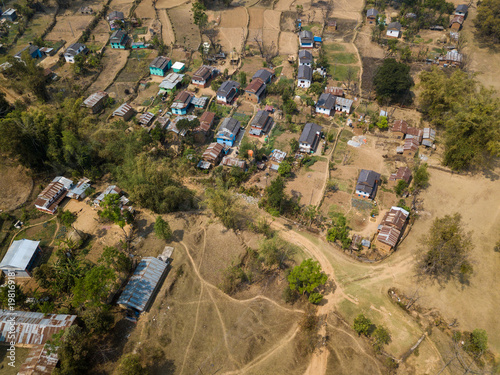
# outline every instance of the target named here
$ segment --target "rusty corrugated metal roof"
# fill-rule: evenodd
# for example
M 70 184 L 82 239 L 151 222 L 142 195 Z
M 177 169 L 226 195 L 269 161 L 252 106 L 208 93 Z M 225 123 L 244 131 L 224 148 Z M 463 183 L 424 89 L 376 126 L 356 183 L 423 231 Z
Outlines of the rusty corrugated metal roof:
M 51 336 L 57 333 L 73 324 L 77 315 L 53 314 L 46 314 L 34 312 L 0 310 L 0 343 L 6 342 L 12 324 L 11 319 L 15 322 L 15 343 L 23 345 L 39 345 L 44 344 L 53 337 Z

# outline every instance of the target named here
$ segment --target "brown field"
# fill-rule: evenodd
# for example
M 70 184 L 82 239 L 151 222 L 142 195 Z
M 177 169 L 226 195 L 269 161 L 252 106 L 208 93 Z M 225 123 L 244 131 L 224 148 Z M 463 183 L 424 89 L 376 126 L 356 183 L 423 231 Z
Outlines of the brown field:
M 175 42 L 175 34 L 173 30 L 171 22 L 166 9 L 161 9 L 157 12 L 159 13 L 160 20 L 162 24 L 162 36 L 163 42 L 167 45 L 174 44 Z
M 90 15 L 80 15 L 76 16 L 72 15 L 63 15 L 57 17 L 57 23 L 49 34 L 47 34 L 46 39 L 51 40 L 58 40 L 62 39 L 66 41 L 68 45 L 77 41 L 83 31 L 94 17 Z
M 158 0 L 156 3 L 156 8 L 159 9 L 168 9 L 176 7 L 181 5 L 187 3 L 187 0 Z
M 14 209 L 26 201 L 30 195 L 33 185 L 33 181 L 29 175 L 28 177 L 27 171 L 21 165 L 15 166 L 6 160 L 7 159 L 2 158 L 0 164 L 0 189 L 1 193 L 0 198 L 0 212 L 12 210 Z
M 223 46 L 222 50 L 227 53 L 228 53 L 234 49 L 238 52 L 241 52 L 244 43 L 246 38 L 246 32 L 247 32 L 245 28 L 219 28 L 219 43 Z
M 248 15 L 246 9 L 242 7 L 237 7 L 231 9 L 225 10 L 221 12 L 221 16 L 220 27 L 223 28 L 246 28 L 248 21 Z
M 251 29 L 262 29 L 262 28 L 264 24 L 264 13 L 265 9 L 263 8 L 248 8 L 249 17 L 250 19 L 248 28 Z
M 314 163 L 311 167 L 307 168 L 303 167 L 297 172 L 295 177 L 286 184 L 286 193 L 296 198 L 301 197 L 300 205 L 306 205 L 317 204 L 321 198 L 322 189 L 325 179 L 325 172 L 327 164 L 326 158 L 321 158 L 323 159 Z
M 103 62 L 104 67 L 96 81 L 89 87 L 88 92 L 92 93 L 96 91 L 104 90 L 112 84 L 115 77 L 118 72 L 126 65 L 127 61 L 130 51 L 126 50 L 119 50 L 115 49 L 107 48 L 104 55 Z
M 138 18 L 147 19 L 151 19 L 155 18 L 156 14 L 152 2 L 148 1 L 141 1 L 135 10 L 135 12 Z
M 186 5 L 181 6 L 168 10 L 173 29 L 175 33 L 176 43 L 185 47 L 192 50 L 196 50 L 201 42 L 201 39 L 198 27 L 192 23 L 192 15 L 190 10 L 190 6 Z
M 92 33 L 92 44 L 94 44 L 99 46 L 103 46 L 107 44 L 110 36 L 109 23 L 105 20 L 100 20 L 98 24 Z
M 275 3 L 274 8 L 276 10 L 281 11 L 285 11 L 290 10 L 291 5 L 295 2 L 292 0 L 279 0 Z

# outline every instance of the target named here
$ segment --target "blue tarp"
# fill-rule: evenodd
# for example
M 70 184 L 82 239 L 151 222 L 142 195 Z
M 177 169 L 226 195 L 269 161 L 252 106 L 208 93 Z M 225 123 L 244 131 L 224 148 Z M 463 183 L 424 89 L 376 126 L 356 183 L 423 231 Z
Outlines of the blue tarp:
M 314 42 L 322 42 L 322 38 L 317 36 L 314 36 Z

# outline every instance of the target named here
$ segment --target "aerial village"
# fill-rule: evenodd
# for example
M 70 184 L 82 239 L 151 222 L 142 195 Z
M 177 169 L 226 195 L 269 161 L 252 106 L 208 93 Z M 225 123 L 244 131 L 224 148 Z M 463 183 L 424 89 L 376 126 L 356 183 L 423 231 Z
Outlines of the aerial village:
M 420 16 L 407 7 L 369 2 L 356 5 L 343 2 L 354 11 L 337 10 L 336 1 L 289 4 L 280 0 L 268 8 L 234 4 L 221 11 L 198 2 L 169 5 L 164 2 L 86 2 L 77 7 L 57 1 L 53 18 L 40 38 L 8 39 L 38 13 L 10 3 L 1 15 L 2 49 L 13 52 L 0 60 L 3 78 L 24 87 L 5 86 L 0 93 L 16 111 L 44 95 L 58 97 L 57 111 L 67 112 L 69 129 L 90 126 L 92 138 L 74 138 L 64 129 L 55 143 L 44 145 L 46 162 L 34 173 L 5 174 L 5 189 L 13 200 L 1 205 L 0 262 L 5 297 L 0 314 L 0 343 L 15 346 L 23 355 L 14 360 L 17 374 L 129 374 L 148 374 L 206 373 L 217 363 L 224 373 L 276 373 L 437 373 L 448 359 L 429 352 L 444 350 L 445 334 L 456 335 L 449 314 L 429 314 L 433 307 L 418 307 L 413 275 L 403 259 L 410 259 L 426 231 L 445 200 L 449 174 L 469 178 L 441 164 L 449 143 L 441 124 L 416 107 L 409 67 L 404 73 L 407 84 L 390 79 L 402 65 L 411 64 L 415 71 L 453 76 L 470 65 L 462 38 L 471 5 L 445 3 L 447 11 L 414 34 Z M 375 365 L 356 357 L 352 372 L 330 372 L 334 345 L 328 321 L 334 312 L 340 317 L 332 325 L 358 333 L 346 350 L 373 342 L 368 351 Z M 318 338 L 303 353 L 305 363 L 288 364 L 295 347 L 286 352 L 284 364 L 265 364 L 267 356 L 276 359 L 273 346 L 288 334 L 287 343 L 305 339 L 306 331 L 292 315 L 303 313 L 312 304 Z M 301 296 L 292 288 L 291 273 L 311 257 L 316 261 L 325 280 Z M 268 316 L 270 326 L 283 320 L 283 328 L 263 339 L 263 351 L 252 352 L 256 342 L 232 350 L 247 338 L 244 327 L 263 338 L 268 333 L 258 320 Z M 259 315 L 249 307 L 234 307 L 241 318 L 232 319 L 225 299 L 269 302 L 275 310 Z M 370 316 L 375 328 L 389 331 L 392 339 L 381 339 L 356 328 L 356 318 Z M 18 72 L 29 75 L 30 69 L 42 76 L 40 92 L 30 93 Z M 373 278 L 377 267 L 389 274 L 403 274 L 404 282 Z M 421 347 L 429 363 L 427 372 L 410 356 Z M 423 324 L 439 322 L 442 336 L 433 340 Z M 468 366 L 481 369 L 480 359 L 462 343 L 462 350 L 474 360 Z M 271 243 L 283 253 L 268 263 L 266 249 Z M 202 295 L 215 306 L 216 315 L 203 311 Z M 434 290 L 428 289 L 429 304 L 445 303 Z M 49 159 L 55 154 L 75 166 L 67 169 Z M 95 350 L 74 348 L 95 336 Z M 211 321 L 221 325 L 222 336 L 212 334 Z M 467 200 L 473 192 L 463 190 L 454 201 Z M 334 293 L 341 293 L 344 302 L 333 308 Z M 357 291 L 352 283 L 366 279 L 370 282 Z M 367 285 L 384 291 L 373 299 Z M 1 355 L 0 372 L 10 366 Z M 16 153 L 2 146 L 2 156 Z M 351 366 L 350 360 L 338 359 L 342 366 Z M 311 367 L 320 362 L 325 365 L 317 372 Z M 249 310 L 258 317 L 250 324 Z M 54 124 L 45 139 L 58 130 Z M 442 371 L 459 373 L 447 365 Z M 27 171 L 36 160 L 22 165 Z M 247 19 L 244 34 L 238 28 Z M 35 151 L 39 140 L 31 139 Z M 149 339 L 153 344 L 140 348 Z

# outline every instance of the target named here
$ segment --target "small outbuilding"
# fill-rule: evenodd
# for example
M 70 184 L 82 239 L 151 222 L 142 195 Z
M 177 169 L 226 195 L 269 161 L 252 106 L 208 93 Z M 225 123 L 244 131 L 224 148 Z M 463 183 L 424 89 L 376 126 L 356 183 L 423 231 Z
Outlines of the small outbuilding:
M 117 304 L 124 308 L 136 311 L 141 313 L 147 310 L 152 303 L 155 295 L 160 287 L 166 274 L 168 264 L 154 257 L 146 257 L 141 260 L 119 298 Z

